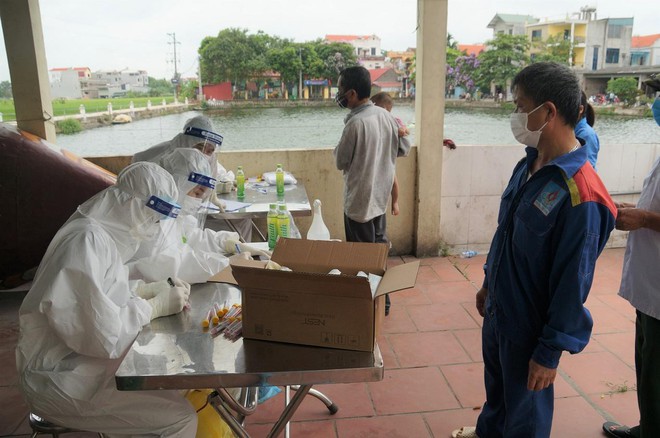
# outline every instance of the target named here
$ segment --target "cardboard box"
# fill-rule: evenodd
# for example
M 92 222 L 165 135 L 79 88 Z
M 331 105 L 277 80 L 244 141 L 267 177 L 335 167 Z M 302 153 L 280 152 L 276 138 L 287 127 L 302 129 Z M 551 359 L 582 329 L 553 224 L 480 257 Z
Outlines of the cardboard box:
M 290 268 L 292 272 L 264 269 L 264 262 L 248 262 L 232 266 L 232 274 L 242 291 L 243 337 L 247 338 L 362 351 L 372 351 L 384 313 L 384 294 L 414 286 L 420 261 L 397 266 L 387 270 L 388 247 L 384 244 L 359 243 L 292 239 L 279 239 L 271 259 L 283 266 Z M 373 296 L 367 278 L 355 276 L 360 271 L 384 276 Z M 329 271 L 336 268 L 341 271 L 343 275 L 328 275 Z

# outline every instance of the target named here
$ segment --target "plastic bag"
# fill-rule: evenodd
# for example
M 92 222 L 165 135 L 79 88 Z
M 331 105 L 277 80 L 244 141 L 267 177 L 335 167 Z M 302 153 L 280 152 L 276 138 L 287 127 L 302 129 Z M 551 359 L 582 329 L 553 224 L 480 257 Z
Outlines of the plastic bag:
M 187 391 L 186 398 L 197 412 L 198 422 L 196 438 L 234 438 L 235 436 L 232 430 L 216 411 L 211 404 L 207 403 L 208 395 L 214 390 L 208 389 L 204 389 L 200 390 L 196 389 Z
M 276 176 L 274 171 L 272 172 L 265 172 L 263 175 L 263 180 L 267 182 L 269 185 L 274 186 L 276 185 Z M 284 185 L 298 184 L 296 178 L 290 173 L 285 171 L 284 174 Z

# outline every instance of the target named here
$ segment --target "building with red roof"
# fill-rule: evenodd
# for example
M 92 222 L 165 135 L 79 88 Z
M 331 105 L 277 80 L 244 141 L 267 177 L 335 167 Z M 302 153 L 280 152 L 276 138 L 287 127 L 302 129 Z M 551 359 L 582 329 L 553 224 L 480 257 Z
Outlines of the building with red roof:
M 632 37 L 631 46 L 630 61 L 631 65 L 648 66 L 660 65 L 660 34 L 651 34 L 653 35 L 635 36 Z
M 463 52 L 467 55 L 469 56 L 473 55 L 476 57 L 486 49 L 486 46 L 482 44 L 459 44 L 458 47 L 459 51 Z

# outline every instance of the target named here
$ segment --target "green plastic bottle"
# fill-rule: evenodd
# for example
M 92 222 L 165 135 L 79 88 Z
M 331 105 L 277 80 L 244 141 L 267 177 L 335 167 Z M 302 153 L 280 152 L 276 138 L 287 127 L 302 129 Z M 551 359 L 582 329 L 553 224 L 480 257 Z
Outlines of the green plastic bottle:
M 276 182 L 277 196 L 279 197 L 283 197 L 284 195 L 284 172 L 281 164 L 277 164 L 277 167 L 275 173 Z
M 287 209 L 285 204 L 281 204 L 278 208 L 278 215 L 277 219 L 278 225 L 278 235 L 281 237 L 289 237 L 290 233 L 290 219 L 288 215 Z
M 277 204 L 271 203 L 269 206 L 269 211 L 267 217 L 268 246 L 271 251 L 273 250 L 276 244 L 278 236 L 278 215 Z
M 245 175 L 242 166 L 238 166 L 238 169 L 236 174 L 237 188 L 237 198 L 240 199 L 244 199 L 245 195 Z

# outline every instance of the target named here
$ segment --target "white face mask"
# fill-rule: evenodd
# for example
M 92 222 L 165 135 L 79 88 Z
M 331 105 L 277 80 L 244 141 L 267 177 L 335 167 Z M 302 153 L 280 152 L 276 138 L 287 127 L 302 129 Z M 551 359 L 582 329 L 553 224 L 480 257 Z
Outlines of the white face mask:
M 189 196 L 186 196 L 182 204 L 182 211 L 186 214 L 193 215 L 197 215 L 202 205 L 202 199 Z
M 530 131 L 527 127 L 528 119 L 528 115 L 532 113 L 544 105 L 541 104 L 528 113 L 511 113 L 510 120 L 511 130 L 516 140 L 522 144 L 531 147 L 536 148 L 538 145 L 542 130 L 547 124 L 547 121 L 538 131 Z

